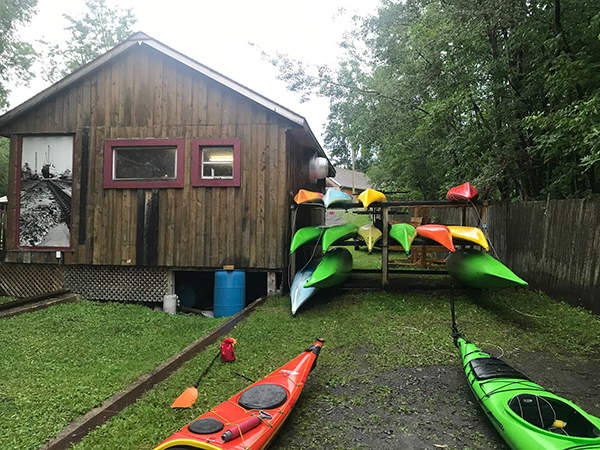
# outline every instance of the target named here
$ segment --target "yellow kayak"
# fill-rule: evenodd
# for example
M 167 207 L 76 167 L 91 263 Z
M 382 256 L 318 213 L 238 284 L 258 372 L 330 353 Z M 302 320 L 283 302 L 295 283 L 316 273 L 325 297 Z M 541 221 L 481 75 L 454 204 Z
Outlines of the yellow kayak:
M 367 246 L 368 253 L 371 253 L 373 249 L 375 244 L 382 236 L 382 232 L 376 227 L 372 224 L 367 224 L 360 227 L 358 231 L 358 235 L 364 240 Z
M 386 202 L 386 197 L 382 192 L 371 189 L 367 189 L 361 193 L 358 197 L 359 201 L 363 204 L 365 211 L 369 205 L 375 202 Z
M 487 251 L 489 251 L 489 246 L 486 238 L 482 230 L 476 227 L 458 226 L 448 226 L 448 228 L 452 237 L 453 238 L 466 240 L 477 244 L 484 248 Z

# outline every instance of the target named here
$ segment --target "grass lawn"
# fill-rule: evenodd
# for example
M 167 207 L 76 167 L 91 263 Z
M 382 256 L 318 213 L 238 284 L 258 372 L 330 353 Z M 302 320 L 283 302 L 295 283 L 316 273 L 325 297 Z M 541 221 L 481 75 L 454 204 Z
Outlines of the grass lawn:
M 2 376 L 0 382 L 0 449 L 35 449 L 59 432 L 63 427 L 92 409 L 142 375 L 148 372 L 221 323 L 225 319 L 211 319 L 200 316 L 182 315 L 170 315 L 138 305 L 82 301 L 72 304 L 57 305 L 40 311 L 0 320 L 0 360 Z
M 15 300 L 15 298 L 11 297 L 0 296 L 0 304 L 5 303 L 7 303 Z
M 294 440 L 274 445 L 274 449 L 370 448 L 332 442 L 332 435 L 349 436 L 360 422 L 376 421 L 378 417 L 352 417 L 353 411 L 364 398 L 353 399 L 346 394 L 336 394 L 336 389 L 352 386 L 371 386 L 377 377 L 400 367 L 413 368 L 447 365 L 453 370 L 461 363 L 450 336 L 451 319 L 447 293 L 410 291 L 402 293 L 366 292 L 339 294 L 334 291 L 323 291 L 293 317 L 290 312 L 289 297 L 273 297 L 234 329 L 230 336 L 237 339 L 235 363 L 216 363 L 199 387 L 199 398 L 189 410 L 172 410 L 169 405 L 184 389 L 192 384 L 219 349 L 216 344 L 186 364 L 170 378 L 159 384 L 135 404 L 91 433 L 74 448 L 78 450 L 151 449 L 179 428 L 248 385 L 246 379 L 233 375 L 234 371 L 258 380 L 289 360 L 320 336 L 326 340 L 317 368 L 309 378 L 305 391 L 280 436 L 295 430 Z M 558 357 L 578 357 L 589 360 L 600 361 L 600 318 L 531 290 L 505 290 L 472 295 L 458 295 L 456 299 L 458 326 L 473 342 L 502 347 L 505 357 L 518 350 L 551 352 Z M 317 404 L 329 405 L 326 412 L 343 405 L 346 419 L 334 429 L 317 412 Z M 381 401 L 382 412 L 386 407 L 382 400 L 391 389 L 381 386 L 372 401 Z M 482 443 L 469 448 L 487 450 L 490 444 L 471 431 Z M 441 392 L 451 399 L 455 394 Z

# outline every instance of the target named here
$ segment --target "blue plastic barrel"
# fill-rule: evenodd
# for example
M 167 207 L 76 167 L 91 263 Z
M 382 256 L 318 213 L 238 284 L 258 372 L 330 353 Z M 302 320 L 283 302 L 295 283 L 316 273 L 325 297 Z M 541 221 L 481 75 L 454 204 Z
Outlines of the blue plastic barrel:
M 234 315 L 244 309 L 245 305 L 245 272 L 241 270 L 217 270 L 215 274 L 214 299 L 214 317 L 222 317 Z

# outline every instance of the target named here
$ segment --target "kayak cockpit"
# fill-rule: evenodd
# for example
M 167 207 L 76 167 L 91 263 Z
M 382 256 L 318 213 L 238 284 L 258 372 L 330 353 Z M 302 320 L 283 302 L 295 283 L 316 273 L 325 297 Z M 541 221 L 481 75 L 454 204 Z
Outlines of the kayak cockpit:
M 526 393 L 514 396 L 508 403 L 508 406 L 515 414 L 536 427 L 555 433 L 570 436 L 588 438 L 600 438 L 600 430 L 590 421 L 576 409 L 567 403 L 558 399 L 554 398 Z

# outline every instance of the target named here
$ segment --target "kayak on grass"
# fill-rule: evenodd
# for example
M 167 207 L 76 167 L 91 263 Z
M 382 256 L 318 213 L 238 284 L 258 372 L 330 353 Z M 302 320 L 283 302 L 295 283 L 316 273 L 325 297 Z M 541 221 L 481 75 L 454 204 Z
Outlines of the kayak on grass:
M 403 248 L 407 255 L 409 254 L 411 245 L 417 235 L 415 227 L 407 223 L 397 223 L 392 225 L 389 233 L 390 237 L 394 238 Z
M 485 236 L 482 230 L 476 227 L 458 226 L 447 226 L 453 239 L 460 239 L 472 242 L 477 244 L 484 248 L 487 251 L 489 251 L 489 245 Z
M 358 200 L 363 204 L 365 211 L 368 207 L 368 206 L 375 202 L 386 202 L 386 197 L 382 192 L 368 188 L 361 193 L 358 197 Z
M 308 203 L 321 203 L 324 195 L 323 193 L 310 191 L 302 189 L 301 188 L 294 198 L 294 200 L 297 204 Z
M 447 192 L 446 196 L 447 200 L 452 201 L 466 201 L 474 199 L 478 195 L 478 191 L 475 187 L 471 186 L 469 182 L 460 185 L 452 188 Z
M 447 226 L 440 224 L 427 224 L 416 227 L 417 234 L 425 238 L 427 238 L 437 242 L 448 249 L 450 251 L 454 253 L 455 249 L 453 245 L 452 238 L 450 231 Z
M 381 230 L 380 230 L 373 224 L 367 224 L 359 227 L 357 234 L 367 245 L 368 253 L 371 253 L 377 241 L 381 239 L 383 235 Z
M 347 279 L 351 272 L 353 263 L 352 254 L 345 247 L 336 247 L 326 253 L 308 280 L 304 285 L 305 288 L 312 287 L 323 288 L 335 286 L 341 284 Z
M 318 291 L 318 288 L 312 287 L 304 287 L 305 284 L 312 275 L 318 264 L 318 261 L 311 261 L 306 267 L 296 273 L 295 277 L 294 277 L 290 291 L 291 303 L 291 311 L 293 316 L 301 306 Z
M 462 249 L 450 254 L 446 259 L 446 268 L 450 276 L 456 281 L 466 286 L 479 289 L 494 288 L 503 288 L 519 286 L 527 286 L 528 283 L 516 275 L 502 263 L 487 253 L 472 249 Z
M 195 449 L 216 450 L 235 449 L 256 450 L 265 449 L 279 430 L 294 406 L 305 384 L 308 375 L 314 368 L 323 343 L 323 339 L 318 339 L 315 343 L 291 361 L 214 408 L 182 428 L 157 446 L 154 450 L 191 450 Z
M 460 351 L 466 378 L 475 398 L 493 425 L 512 450 L 587 450 L 600 449 L 600 419 L 589 414 L 573 403 L 548 391 L 502 361 L 482 351 L 459 334 L 454 334 L 455 342 Z
M 342 242 L 348 239 L 354 238 L 358 232 L 359 226 L 355 224 L 340 224 L 342 225 L 337 225 L 327 228 L 323 234 L 322 239 L 322 246 L 323 252 L 326 252 L 330 246 L 337 242 Z
M 352 202 L 352 197 L 349 195 L 337 189 L 329 188 L 326 192 L 322 200 L 326 208 L 333 204 L 342 203 L 348 203 Z
M 294 235 L 290 247 L 290 255 L 298 248 L 302 245 L 310 243 L 316 243 L 320 239 L 324 232 L 326 228 L 325 226 L 309 226 L 298 229 Z

